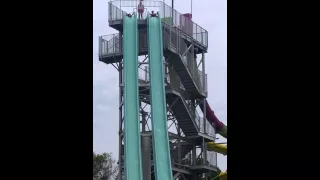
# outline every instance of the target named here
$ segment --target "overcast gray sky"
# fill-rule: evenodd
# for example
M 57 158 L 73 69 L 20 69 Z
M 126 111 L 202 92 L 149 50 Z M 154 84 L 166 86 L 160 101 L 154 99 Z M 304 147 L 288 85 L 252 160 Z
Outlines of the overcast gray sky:
M 107 152 L 111 152 L 114 157 L 118 158 L 118 98 L 119 94 L 118 90 L 118 71 L 111 65 L 107 65 L 98 61 L 98 36 L 116 33 L 118 32 L 108 26 L 108 0 L 93 0 L 93 150 L 98 153 Z M 208 100 L 212 109 L 213 109 L 220 120 L 227 124 L 227 0 L 193 0 L 192 15 L 193 13 L 193 21 L 209 32 L 209 48 L 206 57 L 206 71 L 208 74 Z M 191 0 L 175 0 L 174 8 L 181 13 L 190 13 L 191 9 Z M 218 155 L 218 166 L 223 170 L 227 170 L 227 157 L 222 155 Z M 219 139 L 218 142 L 225 142 L 227 140 L 218 135 Z M 165 0 L 166 3 L 171 6 L 171 0 Z

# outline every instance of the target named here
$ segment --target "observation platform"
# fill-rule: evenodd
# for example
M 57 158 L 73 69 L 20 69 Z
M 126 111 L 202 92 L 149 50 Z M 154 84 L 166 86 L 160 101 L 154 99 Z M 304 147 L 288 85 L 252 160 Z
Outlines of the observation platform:
M 167 47 L 179 47 L 177 36 L 184 41 L 184 42 L 188 48 L 192 43 L 197 50 L 196 54 L 206 53 L 208 48 L 208 32 L 191 20 L 190 14 L 181 14 L 174 9 L 173 9 L 162 1 L 143 1 L 145 10 L 139 20 L 138 18 L 139 40 L 139 55 L 146 55 L 148 50 L 147 39 L 147 14 L 152 11 L 158 12 L 163 23 L 163 42 L 164 52 L 168 51 Z M 122 57 L 122 36 L 121 33 L 116 34 L 105 36 L 101 36 L 98 43 L 102 44 L 100 49 L 100 60 L 108 64 L 121 61 Z M 138 1 L 130 1 L 113 1 L 108 3 L 108 16 L 109 26 L 123 33 L 123 17 L 128 13 L 137 12 L 137 5 Z M 171 40 L 176 37 L 175 41 Z

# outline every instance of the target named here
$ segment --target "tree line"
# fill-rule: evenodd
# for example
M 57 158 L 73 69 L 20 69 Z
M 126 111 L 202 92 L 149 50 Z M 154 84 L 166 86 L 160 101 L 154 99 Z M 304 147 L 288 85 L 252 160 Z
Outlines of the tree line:
M 115 159 L 113 158 L 111 153 L 107 153 L 97 154 L 94 152 L 93 153 L 93 180 L 113 180 L 117 179 L 118 173 L 118 167 Z

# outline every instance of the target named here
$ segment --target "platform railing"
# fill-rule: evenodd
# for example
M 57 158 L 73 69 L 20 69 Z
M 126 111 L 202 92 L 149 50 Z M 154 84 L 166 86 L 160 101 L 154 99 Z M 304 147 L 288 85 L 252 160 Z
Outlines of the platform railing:
M 217 167 L 217 153 L 212 151 L 207 151 L 207 163 L 209 164 L 206 164 L 213 167 Z
M 183 159 L 182 163 L 189 166 L 196 165 L 205 165 L 213 167 L 217 167 L 217 154 L 216 152 L 208 151 L 206 153 L 207 157 L 207 161 L 204 163 L 203 164 L 203 159 L 202 152 L 200 155 L 199 152 L 196 154 L 196 158 L 194 161 L 192 158 L 192 152 L 191 150 Z M 200 150 L 200 148 L 197 149 Z
M 202 88 L 201 91 L 206 94 L 207 94 L 207 74 L 206 74 L 200 70 L 198 68 L 198 73 L 196 74 L 200 77 L 196 78 L 195 79 L 196 83 Z
M 148 66 L 142 66 L 138 67 L 138 69 L 139 79 L 145 82 L 149 82 L 149 73 Z
M 119 34 L 111 34 L 109 35 L 100 36 L 99 39 L 99 56 L 111 55 L 119 53 L 122 53 L 122 51 Z
M 126 14 L 126 12 L 121 10 L 120 8 L 112 4 L 112 2 L 109 2 L 108 5 L 108 20 L 111 21 L 118 20 L 122 20 L 123 16 L 127 15 Z
M 138 69 L 139 79 L 145 82 L 149 82 L 150 81 L 149 66 L 147 65 L 143 66 L 139 66 Z M 165 83 L 170 84 L 170 77 L 168 73 L 168 72 L 165 71 L 164 78 Z M 181 88 L 182 90 L 183 89 L 183 85 L 180 83 L 180 89 L 173 89 L 179 92 Z M 165 66 L 166 66 L 165 62 L 164 65 Z
M 188 35 L 192 37 L 194 39 L 200 44 L 206 47 L 208 47 L 208 32 L 200 26 L 191 20 L 191 19 L 180 13 L 171 7 L 166 4 L 162 2 L 163 4 L 161 9 L 159 13 L 163 21 L 169 25 L 171 25 L 178 28 Z
M 118 33 L 115 34 L 105 35 L 99 37 L 99 56 L 111 56 L 117 54 L 122 53 L 122 47 L 121 43 L 122 39 Z M 139 32 L 138 39 L 139 37 L 139 41 L 138 48 L 139 52 L 146 51 L 147 51 L 148 47 L 147 33 L 147 29 L 139 29 L 138 34 Z
M 204 87 L 205 85 L 205 91 L 207 97 L 208 95 L 208 85 L 207 87 L 208 82 L 206 81 L 208 81 L 207 74 L 205 74 L 205 82 Z
M 160 17 L 164 23 L 178 28 L 185 33 L 183 34 L 191 37 L 198 43 L 205 47 L 208 47 L 208 32 L 200 26 L 192 21 L 191 19 L 180 13 L 166 4 L 162 1 L 143 1 L 144 11 L 142 15 L 142 19 L 146 18 L 148 13 L 152 11 L 156 13 L 158 12 Z M 109 2 L 109 21 L 121 20 L 126 13 L 138 12 L 137 11 L 139 1 L 120 0 L 122 1 L 116 0 L 118 1 L 113 1 Z
M 205 162 L 203 162 L 203 154 L 201 149 L 201 153 L 197 155 L 196 161 L 192 161 L 192 159 L 191 160 L 192 162 L 190 163 L 193 165 L 205 165 L 213 167 L 217 167 L 217 153 L 215 152 L 209 151 L 205 152 L 207 156 L 207 158 Z M 200 148 L 199 149 L 200 151 Z
M 202 116 L 198 122 L 199 128 L 201 133 L 204 133 L 212 137 L 215 137 L 215 132 L 216 132 L 214 128 L 208 120 L 204 121 L 206 122 L 206 131 L 204 131 L 204 127 L 203 118 Z

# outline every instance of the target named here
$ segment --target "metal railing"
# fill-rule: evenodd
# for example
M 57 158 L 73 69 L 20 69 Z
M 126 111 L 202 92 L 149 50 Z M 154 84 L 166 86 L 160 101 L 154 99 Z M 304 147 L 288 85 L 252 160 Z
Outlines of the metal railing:
M 117 34 L 113 34 L 101 36 L 99 38 L 99 56 L 112 56 L 116 54 L 122 53 L 122 37 L 121 39 L 119 33 L 115 33 Z M 139 52 L 146 51 L 148 50 L 147 30 L 148 29 L 139 29 L 138 34 L 139 41 L 138 48 Z
M 216 152 L 208 151 L 206 152 L 207 158 L 207 160 L 204 164 L 203 162 L 203 158 L 202 154 L 203 153 L 195 155 L 198 157 L 194 160 L 192 158 L 192 152 L 190 152 L 186 155 L 189 156 L 184 160 L 184 164 L 193 165 L 204 165 L 202 164 L 214 167 L 217 167 L 217 154 Z
M 118 20 L 122 20 L 123 16 L 127 15 L 126 14 L 126 12 L 121 10 L 120 8 L 112 4 L 112 2 L 109 2 L 108 5 L 108 20 L 111 21 Z
M 166 4 L 162 1 L 143 1 L 144 8 L 144 12 L 142 14 L 142 19 L 145 19 L 147 17 L 147 13 L 153 11 L 158 13 L 163 22 L 169 25 L 177 28 L 184 32 L 184 34 L 189 36 L 193 38 L 197 42 L 205 47 L 208 47 L 208 32 L 200 26 L 192 21 L 190 16 L 189 18 L 187 14 L 182 14 L 177 11 Z M 138 12 L 137 11 L 139 1 L 117 0 L 119 1 L 113 1 L 109 2 L 109 21 L 121 20 L 126 13 Z
M 204 87 L 205 85 L 205 89 L 206 97 L 208 94 L 208 88 L 207 83 L 208 79 L 207 78 L 207 74 L 205 74 L 205 82 Z
M 198 131 L 201 132 L 201 131 L 202 125 L 201 127 L 202 118 L 200 118 L 200 117 L 196 109 L 195 108 L 194 113 L 195 121 L 197 125 Z
M 149 73 L 148 66 L 142 66 L 138 67 L 138 69 L 139 79 L 146 82 L 149 82 Z
M 119 53 L 122 53 L 121 41 L 120 40 L 119 34 L 109 34 L 111 35 L 107 35 L 101 36 L 99 38 L 99 56 L 110 55 L 111 53 L 111 55 Z
M 171 7 L 166 4 L 162 2 L 162 6 L 159 12 L 161 18 L 163 18 L 162 21 L 167 24 L 176 27 L 181 30 L 185 33 L 190 36 L 194 39 L 199 43 L 206 47 L 208 47 L 208 32 L 197 24 L 192 21 L 190 17 L 186 17 L 189 15 L 185 15 L 180 13 Z
M 146 83 L 150 82 L 149 81 L 149 71 L 148 66 L 141 66 L 139 67 L 138 68 L 138 79 L 144 81 Z M 122 71 L 122 82 L 124 82 L 124 71 Z
M 209 166 L 217 167 L 217 153 L 215 152 L 209 151 L 205 152 L 207 153 L 207 161 Z
M 204 131 L 203 117 L 202 116 L 199 120 L 198 122 L 197 120 L 197 126 L 198 124 L 201 133 L 205 133 L 204 132 L 208 135 L 212 137 L 215 137 L 215 132 L 216 132 L 214 128 L 209 121 L 205 120 L 206 126 L 206 131 Z
M 201 85 L 199 86 L 202 87 L 202 93 L 203 91 L 206 95 L 207 93 L 207 74 L 206 74 L 200 70 L 198 70 L 198 72 L 199 78 L 195 80 L 197 81 L 198 80 L 197 84 Z

